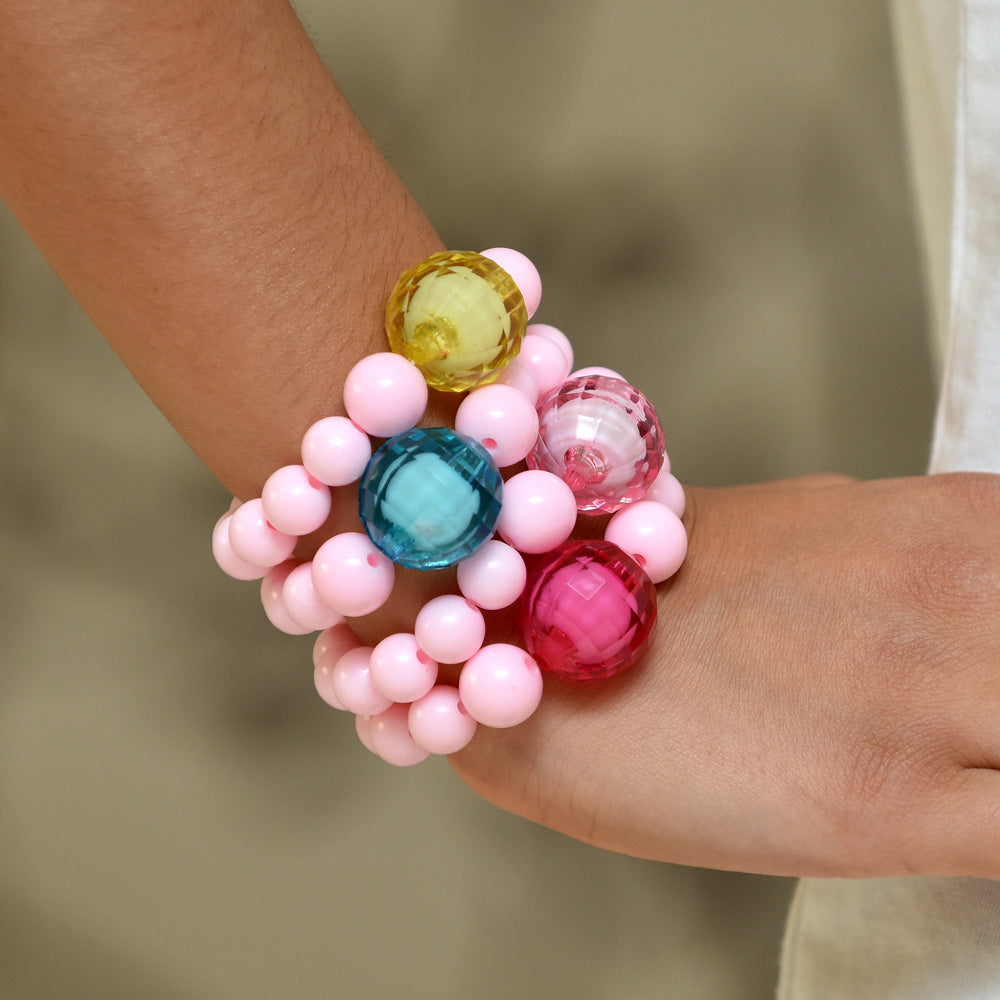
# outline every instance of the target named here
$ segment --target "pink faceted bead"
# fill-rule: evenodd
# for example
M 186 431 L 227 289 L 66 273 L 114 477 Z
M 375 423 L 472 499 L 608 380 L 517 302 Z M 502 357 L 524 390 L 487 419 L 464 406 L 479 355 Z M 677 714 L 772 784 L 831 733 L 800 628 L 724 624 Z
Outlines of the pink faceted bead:
M 523 590 L 526 578 L 525 562 L 517 550 L 503 542 L 494 539 L 486 542 L 476 553 L 459 563 L 457 569 L 457 583 L 463 595 L 481 608 L 489 610 L 496 610 L 509 606 L 519 597 Z
M 538 410 L 540 426 L 537 442 L 528 459 L 528 466 L 556 474 L 570 486 L 582 513 L 610 513 L 645 496 L 662 465 L 665 453 L 662 430 L 656 413 L 648 399 L 637 389 L 626 382 L 601 376 L 586 376 L 567 380 L 557 390 L 540 399 Z
M 308 631 L 327 629 L 342 622 L 344 616 L 325 605 L 316 593 L 312 578 L 312 564 L 307 562 L 293 568 L 285 580 L 282 591 L 282 601 L 290 618 Z
M 425 760 L 430 754 L 427 750 L 417 745 L 410 734 L 408 725 L 409 705 L 395 704 L 374 717 L 370 724 L 370 740 L 373 752 L 390 764 L 403 767 L 412 766 Z
M 382 640 L 374 647 L 370 660 L 370 666 L 372 681 L 376 689 L 394 702 L 411 703 L 427 694 L 435 684 L 438 672 L 438 664 L 418 645 L 415 635 L 406 633 L 397 633 Z
M 344 486 L 356 481 L 360 478 L 372 453 L 371 441 L 366 433 L 345 416 L 331 416 L 319 420 L 307 430 L 302 443 L 302 464 L 315 479 L 330 486 Z
M 337 624 L 323 631 L 317 638 L 313 646 L 314 684 L 318 694 L 328 704 L 340 710 L 346 710 L 333 691 L 333 680 L 335 666 L 342 656 L 351 649 L 363 645 L 347 624 Z
M 261 498 L 265 516 L 274 527 L 288 534 L 302 536 L 317 530 L 326 520 L 330 513 L 332 500 L 329 487 L 312 477 L 303 465 L 290 465 L 277 469 L 265 482 Z
M 392 701 L 375 688 L 370 674 L 370 661 L 371 647 L 359 646 L 350 649 L 342 655 L 333 669 L 332 687 L 335 698 L 345 709 L 360 715 L 376 715 L 388 708 Z
M 470 392 L 458 408 L 455 419 L 455 430 L 480 442 L 500 469 L 521 462 L 531 450 L 537 438 L 539 423 L 535 408 L 525 395 L 511 386 L 493 383 Z
M 537 663 L 524 649 L 508 644 L 486 645 L 464 665 L 460 674 L 459 689 L 462 702 L 470 715 L 478 722 L 496 728 L 505 728 L 517 725 L 531 716 L 540 702 L 543 686 L 542 676 Z
M 465 662 L 481 648 L 485 635 L 485 620 L 480 609 L 463 597 L 456 595 L 442 595 L 426 603 L 417 615 L 414 629 L 416 640 L 422 650 L 439 663 L 447 664 Z
M 347 617 L 358 617 L 367 615 L 383 605 L 390 595 L 394 584 L 395 572 L 392 561 L 376 548 L 366 535 L 358 532 L 345 532 L 330 539 L 322 545 L 313 558 L 312 567 L 313 584 L 320 599 L 329 607 Z
M 433 754 L 448 754 L 455 753 L 467 746 L 476 732 L 477 723 L 468 713 L 462 702 L 457 688 L 446 685 L 439 685 L 409 707 L 408 722 L 410 734 L 417 744 Z
M 538 384 L 540 398 L 566 380 L 570 373 L 571 363 L 562 350 L 554 341 L 542 335 L 525 333 L 518 359 L 532 370 Z
M 302 635 L 314 630 L 303 626 L 293 620 L 286 609 L 282 599 L 283 586 L 290 572 L 297 564 L 290 560 L 270 570 L 261 582 L 261 602 L 269 621 L 279 630 L 291 635 Z
M 682 521 L 670 508 L 654 501 L 644 500 L 623 508 L 613 515 L 606 528 L 605 538 L 633 557 L 655 584 L 662 582 L 677 572 L 684 560 L 687 550 L 687 535 Z
M 229 540 L 233 551 L 238 558 L 250 564 L 270 568 L 286 560 L 292 553 L 298 540 L 296 536 L 279 531 L 269 523 L 264 512 L 262 501 L 258 498 L 241 505 L 231 516 L 229 523 Z
M 540 276 L 534 264 L 524 254 L 509 248 L 491 248 L 480 252 L 480 256 L 486 257 L 492 260 L 507 272 L 516 284 L 524 299 L 528 318 L 536 312 L 540 304 L 542 289 Z
M 557 328 L 547 324 L 530 324 L 525 331 L 526 335 L 539 335 L 547 338 L 560 347 L 568 362 L 568 371 L 572 369 L 574 358 L 574 352 L 570 341 L 566 334 Z
M 612 369 L 600 366 L 589 366 L 575 370 L 570 374 L 569 378 L 574 379 L 582 377 L 598 376 L 616 379 L 627 382 L 628 381 L 623 375 Z
M 663 504 L 668 507 L 679 517 L 683 517 L 686 505 L 686 497 L 683 486 L 669 471 L 669 464 L 666 463 L 647 493 L 646 498 Z
M 214 558 L 222 571 L 232 578 L 245 581 L 262 579 L 267 574 L 267 568 L 253 565 L 239 558 L 232 549 L 229 537 L 229 527 L 232 513 L 227 513 L 218 520 L 214 528 L 212 538 L 212 549 Z
M 570 487 L 557 476 L 542 470 L 528 470 L 514 476 L 505 483 L 501 509 L 497 530 L 507 542 L 523 553 L 539 553 L 548 551 L 566 540 L 574 529 L 577 513 L 577 502 Z
M 391 352 L 382 352 L 365 357 L 354 366 L 348 374 L 344 389 L 344 405 L 351 420 L 369 435 L 386 438 L 398 434 L 415 426 L 423 415 L 428 399 L 428 387 L 423 375 L 408 359 Z
M 569 680 L 593 680 L 610 676 L 635 664 L 646 653 L 656 618 L 657 610 L 655 586 L 634 559 L 608 541 L 573 541 L 544 556 L 532 567 L 522 601 L 521 620 L 527 648 L 541 667 Z
M 523 394 L 533 406 L 537 403 L 539 392 L 537 379 L 529 367 L 515 358 L 505 366 L 497 377 L 494 384 L 502 384 L 511 386 Z

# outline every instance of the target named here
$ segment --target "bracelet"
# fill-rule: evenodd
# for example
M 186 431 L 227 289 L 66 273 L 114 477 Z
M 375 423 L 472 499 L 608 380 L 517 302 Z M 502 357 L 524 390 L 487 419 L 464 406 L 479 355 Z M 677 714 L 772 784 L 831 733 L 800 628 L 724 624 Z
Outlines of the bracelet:
M 649 400 L 618 373 L 604 368 L 573 369 L 573 349 L 560 329 L 529 322 L 541 300 L 541 281 L 531 261 L 513 249 L 436 253 L 403 274 L 387 303 L 385 326 L 391 350 L 362 358 L 347 375 L 343 396 L 345 414 L 321 418 L 306 431 L 300 461 L 270 475 L 258 499 L 234 503 L 215 525 L 211 547 L 221 569 L 236 580 L 261 580 L 261 602 L 271 623 L 288 634 L 320 633 L 313 647 L 314 686 L 327 704 L 356 714 L 356 730 L 363 745 L 390 763 L 406 766 L 466 747 L 478 726 L 511 727 L 529 718 L 542 698 L 542 670 L 575 682 L 610 677 L 638 663 L 649 647 L 656 620 L 656 584 L 675 574 L 687 553 L 683 489 L 671 472 L 659 420 Z M 372 647 L 363 644 L 346 620 L 370 615 L 391 598 L 396 565 L 430 571 L 456 566 L 459 593 L 437 596 L 420 608 L 412 632 L 389 635 Z M 308 563 L 292 558 L 298 540 L 325 525 L 335 487 L 355 487 L 364 532 L 345 531 L 326 540 Z M 487 614 L 516 604 L 524 646 L 484 642 Z M 465 393 L 452 428 L 420 426 L 431 390 Z M 601 538 L 571 539 L 580 515 L 609 515 Z M 457 685 L 438 682 L 441 665 L 461 665 Z M 523 463 L 528 467 L 504 480 L 501 470 Z

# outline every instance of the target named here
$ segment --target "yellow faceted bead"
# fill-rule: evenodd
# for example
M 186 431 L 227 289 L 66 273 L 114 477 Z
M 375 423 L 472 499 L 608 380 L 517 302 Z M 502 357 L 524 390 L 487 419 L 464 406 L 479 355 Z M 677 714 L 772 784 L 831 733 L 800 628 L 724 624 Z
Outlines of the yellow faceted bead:
M 452 251 L 434 254 L 402 275 L 387 303 L 385 325 L 391 349 L 417 365 L 432 388 L 449 391 L 465 391 L 494 380 L 506 364 L 518 354 L 528 317 L 523 296 L 510 275 L 493 261 L 474 252 Z

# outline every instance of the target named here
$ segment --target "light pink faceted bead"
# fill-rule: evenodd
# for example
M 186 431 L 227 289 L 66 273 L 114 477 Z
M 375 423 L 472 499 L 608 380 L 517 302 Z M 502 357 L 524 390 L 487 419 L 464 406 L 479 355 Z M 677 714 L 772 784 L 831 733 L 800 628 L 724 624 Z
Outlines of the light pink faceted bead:
M 282 601 L 290 618 L 308 631 L 327 629 L 342 622 L 344 616 L 325 605 L 316 592 L 312 578 L 312 564 L 307 562 L 297 565 L 286 577 L 282 591 Z
M 372 454 L 371 442 L 367 434 L 347 417 L 331 416 L 317 421 L 305 433 L 301 447 L 303 465 L 316 480 L 330 486 L 344 486 L 356 481 L 360 478 Z
M 538 382 L 532 370 L 526 365 L 515 358 L 505 366 L 497 377 L 494 384 L 502 384 L 511 386 L 523 394 L 533 406 L 537 403 L 539 396 Z
M 409 709 L 408 720 L 410 735 L 417 744 L 433 754 L 448 754 L 455 753 L 467 746 L 476 732 L 477 723 L 468 713 L 461 701 L 458 689 L 448 685 L 438 685 L 422 698 L 412 704 Z
M 534 264 L 521 252 L 508 248 L 491 248 L 480 252 L 481 256 L 491 259 L 510 275 L 524 298 L 527 313 L 529 318 L 537 311 L 541 301 L 542 287 L 540 276 Z
M 391 352 L 381 352 L 364 357 L 349 371 L 344 388 L 344 404 L 348 415 L 355 424 L 368 434 L 384 438 L 391 437 L 415 426 L 423 414 L 428 401 L 428 387 L 423 375 L 408 359 Z
M 665 505 L 649 500 L 642 500 L 621 509 L 610 518 L 605 533 L 605 538 L 633 557 L 642 567 L 654 584 L 662 582 L 674 574 L 683 563 L 687 550 L 687 534 L 679 517 Z
M 496 527 L 503 539 L 521 552 L 535 554 L 549 551 L 569 538 L 576 523 L 577 507 L 575 496 L 569 486 L 556 475 L 542 470 L 528 470 L 512 477 L 504 484 L 501 511 Z
M 367 536 L 359 532 L 344 532 L 326 541 L 315 554 L 312 564 L 312 578 L 317 595 L 327 606 L 347 617 L 358 617 L 367 615 L 383 605 L 391 593 L 395 577 L 395 570 L 392 561 L 375 547 Z
M 439 596 L 426 603 L 418 613 L 414 629 L 416 640 L 422 650 L 439 663 L 450 664 L 464 662 L 481 648 L 485 635 L 485 620 L 480 609 L 462 596 L 452 594 Z
M 683 486 L 669 471 L 669 464 L 667 464 L 654 481 L 645 497 L 668 506 L 678 517 L 683 517 L 686 505 L 686 497 Z
M 366 749 L 374 755 L 375 751 L 372 741 L 372 732 L 375 716 L 367 716 L 357 715 L 355 721 L 355 729 L 359 740 Z
M 214 528 L 212 538 L 212 549 L 214 557 L 221 570 L 233 579 L 246 581 L 262 579 L 267 574 L 267 568 L 253 565 L 239 558 L 232 549 L 229 537 L 229 527 L 232 513 L 226 513 L 217 522 Z
M 313 646 L 314 684 L 318 694 L 328 704 L 340 710 L 346 710 L 334 693 L 333 686 L 334 668 L 341 657 L 351 649 L 363 645 L 347 624 L 339 624 L 324 630 L 317 638 Z
M 521 554 L 511 546 L 493 538 L 483 544 L 476 553 L 459 563 L 457 569 L 457 580 L 459 588 L 463 595 L 481 608 L 488 610 L 497 610 L 508 606 L 520 597 L 526 583 L 526 567 Z
M 429 752 L 416 744 L 409 732 L 408 723 L 409 705 L 395 704 L 374 717 L 370 724 L 370 738 L 373 752 L 390 764 L 403 767 L 412 766 L 427 759 Z
M 262 492 L 261 500 L 266 518 L 277 529 L 291 535 L 302 536 L 317 530 L 326 520 L 330 513 L 332 501 L 329 487 L 312 477 L 303 465 L 289 465 L 278 469 L 266 480 Z
M 303 626 L 291 618 L 283 602 L 282 595 L 284 584 L 290 573 L 297 564 L 290 560 L 270 570 L 261 582 L 261 603 L 271 624 L 281 631 L 291 635 L 303 635 L 315 630 Z
M 335 698 L 347 710 L 359 715 L 376 715 L 388 708 L 392 701 L 375 688 L 370 673 L 370 661 L 371 647 L 359 646 L 350 649 L 342 655 L 333 668 L 332 687 Z
M 600 366 L 588 366 L 573 371 L 569 377 L 571 379 L 587 376 L 602 376 L 610 378 L 614 378 L 623 381 L 627 381 L 623 375 L 612 369 Z
M 460 673 L 459 689 L 462 702 L 469 713 L 477 722 L 496 728 L 505 728 L 517 725 L 531 716 L 540 703 L 543 687 L 542 674 L 536 662 L 524 649 L 508 644 L 494 644 L 485 646 L 465 664 Z
M 298 540 L 296 536 L 281 532 L 268 522 L 260 498 L 256 498 L 241 505 L 231 516 L 229 523 L 229 541 L 236 556 L 247 563 L 271 568 L 286 560 L 292 553 Z
M 548 324 L 530 324 L 524 332 L 528 335 L 540 335 L 552 341 L 560 348 L 567 359 L 570 369 L 572 369 L 574 358 L 574 352 L 570 341 L 564 332 L 557 328 Z
M 525 333 L 518 359 L 532 370 L 538 384 L 540 398 L 569 378 L 571 363 L 562 350 L 554 341 L 542 335 Z
M 396 633 L 380 641 L 373 649 L 370 660 L 370 666 L 372 681 L 376 689 L 394 702 L 409 704 L 426 695 L 435 684 L 438 672 L 438 665 L 417 643 L 415 635 L 407 633 Z
M 534 406 L 525 395 L 512 386 L 493 383 L 477 389 L 468 394 L 459 407 L 455 417 L 455 430 L 480 442 L 500 469 L 522 461 L 532 449 L 536 441 L 539 427 L 539 418 Z

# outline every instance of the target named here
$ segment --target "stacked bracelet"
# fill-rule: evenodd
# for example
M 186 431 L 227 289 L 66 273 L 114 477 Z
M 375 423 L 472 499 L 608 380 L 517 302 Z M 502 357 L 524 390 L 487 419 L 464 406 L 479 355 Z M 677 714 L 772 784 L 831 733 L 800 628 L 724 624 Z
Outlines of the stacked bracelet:
M 215 525 L 212 549 L 221 568 L 235 579 L 261 580 L 261 601 L 272 624 L 291 635 L 320 631 L 313 651 L 316 689 L 327 703 L 357 715 L 357 732 L 364 745 L 390 763 L 407 765 L 464 748 L 479 724 L 509 728 L 529 718 L 541 700 L 543 670 L 574 681 L 606 678 L 635 664 L 647 651 L 656 619 L 655 585 L 675 573 L 686 555 L 682 489 L 670 471 L 659 420 L 648 398 L 612 370 L 593 368 L 572 372 L 573 348 L 559 329 L 528 322 L 539 304 L 542 286 L 533 264 L 515 250 L 437 253 L 402 275 L 385 309 L 390 351 L 363 358 L 348 374 L 343 399 L 346 416 L 328 416 L 311 425 L 302 442 L 301 464 L 285 466 L 269 477 L 259 498 L 233 506 Z M 366 647 L 346 622 L 377 611 L 392 593 L 396 565 L 431 571 L 456 566 L 459 593 L 433 598 L 419 611 L 411 633 L 397 633 Z M 292 559 L 298 539 L 322 528 L 331 513 L 333 488 L 355 485 L 364 532 L 343 532 L 325 540 L 309 563 Z M 524 646 L 484 643 L 487 613 L 517 603 Z M 453 428 L 419 427 L 431 390 L 464 393 Z M 610 515 L 600 539 L 569 540 L 580 515 Z M 457 686 L 438 682 L 439 664 L 461 664 Z M 523 463 L 529 468 L 504 479 L 500 471 Z

